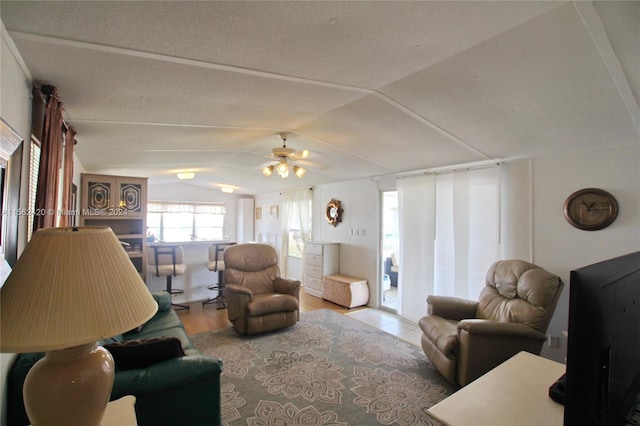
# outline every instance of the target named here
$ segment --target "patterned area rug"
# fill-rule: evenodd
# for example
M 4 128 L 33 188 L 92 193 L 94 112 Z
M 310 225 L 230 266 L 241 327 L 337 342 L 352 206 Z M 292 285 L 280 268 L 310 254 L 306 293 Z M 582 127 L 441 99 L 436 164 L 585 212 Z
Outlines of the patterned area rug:
M 298 324 L 285 330 L 252 337 L 241 337 L 230 328 L 191 336 L 195 346 L 204 354 L 221 358 L 224 363 L 222 381 L 222 410 L 223 424 L 260 426 L 275 425 L 366 425 L 377 424 L 411 426 L 440 424 L 428 414 L 427 409 L 453 393 L 458 388 L 446 382 L 430 363 L 420 348 L 358 321 L 327 309 L 302 313 Z

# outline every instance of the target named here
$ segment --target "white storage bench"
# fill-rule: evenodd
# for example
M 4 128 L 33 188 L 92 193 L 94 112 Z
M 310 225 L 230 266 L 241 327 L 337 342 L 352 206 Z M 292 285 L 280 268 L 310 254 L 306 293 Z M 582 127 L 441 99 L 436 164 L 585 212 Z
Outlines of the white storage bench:
M 324 276 L 322 280 L 322 298 L 345 307 L 349 308 L 366 305 L 369 299 L 369 289 L 367 281 L 364 279 L 340 274 Z

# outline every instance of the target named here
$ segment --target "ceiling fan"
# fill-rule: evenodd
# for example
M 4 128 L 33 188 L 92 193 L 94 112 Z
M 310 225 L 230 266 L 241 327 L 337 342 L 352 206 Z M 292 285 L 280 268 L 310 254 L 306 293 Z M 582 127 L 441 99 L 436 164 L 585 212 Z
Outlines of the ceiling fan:
M 283 146 L 279 147 L 273 148 L 271 154 L 266 157 L 271 158 L 278 161 L 275 163 L 262 167 L 261 172 L 267 177 L 271 175 L 274 170 L 279 174 L 281 178 L 286 179 L 291 171 L 299 178 L 302 178 L 306 172 L 306 169 L 294 163 L 297 160 L 303 160 L 309 156 L 309 150 L 298 151 L 300 152 L 286 146 L 287 137 L 287 133 L 279 133 L 278 136 L 282 139 Z

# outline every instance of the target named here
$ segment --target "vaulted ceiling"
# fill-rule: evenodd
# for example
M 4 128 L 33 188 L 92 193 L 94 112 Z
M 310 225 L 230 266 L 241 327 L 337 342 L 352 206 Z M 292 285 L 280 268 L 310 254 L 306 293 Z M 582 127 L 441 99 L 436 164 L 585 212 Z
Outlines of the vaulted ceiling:
M 77 156 L 87 172 L 150 177 L 151 183 L 175 182 L 177 170 L 196 171 L 192 184 L 207 187 L 232 186 L 238 193 L 257 194 L 303 185 L 315 185 L 461 164 L 489 162 L 617 144 L 639 143 L 640 137 L 640 5 L 635 2 L 456 2 L 341 1 L 319 2 L 219 2 L 1 1 L 0 17 L 34 81 L 56 86 L 64 102 L 66 120 L 77 129 Z M 309 170 L 304 179 L 265 177 L 259 172 L 272 148 L 281 146 L 277 133 L 288 132 L 288 147 L 310 151 L 310 156 L 300 164 Z

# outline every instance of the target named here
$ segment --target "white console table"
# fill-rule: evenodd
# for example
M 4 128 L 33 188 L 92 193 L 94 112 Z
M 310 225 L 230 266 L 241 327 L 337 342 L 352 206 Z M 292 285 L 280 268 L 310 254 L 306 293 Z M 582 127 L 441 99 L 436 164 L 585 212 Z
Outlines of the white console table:
M 565 371 L 565 365 L 527 352 L 521 352 L 429 409 L 429 413 L 450 426 L 483 426 L 545 425 L 546 426 L 563 425 L 564 407 L 549 398 L 548 389 Z
M 127 395 L 117 400 L 109 402 L 101 423 L 101 426 L 136 426 L 137 422 L 135 410 L 135 396 Z
M 135 404 L 136 398 L 132 395 L 128 395 L 115 400 L 108 403 L 105 412 L 101 421 L 100 426 L 138 426 L 135 410 Z

